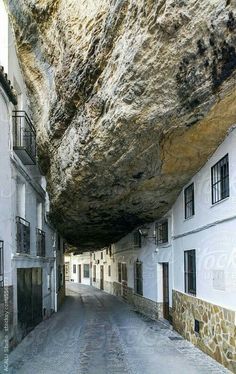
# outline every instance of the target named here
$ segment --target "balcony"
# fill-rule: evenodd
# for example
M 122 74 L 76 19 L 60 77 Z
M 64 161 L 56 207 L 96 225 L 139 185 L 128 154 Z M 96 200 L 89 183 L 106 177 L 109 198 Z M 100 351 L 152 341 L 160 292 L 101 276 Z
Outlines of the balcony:
M 13 149 L 17 155 L 25 165 L 32 165 L 36 164 L 36 133 L 33 125 L 30 119 L 25 111 L 13 111 Z
M 37 256 L 44 257 L 45 257 L 46 248 L 45 243 L 45 232 L 37 228 L 36 231 L 36 250 Z
M 17 253 L 21 253 L 28 254 L 30 253 L 30 223 L 22 218 L 20 217 L 16 217 L 17 231 Z

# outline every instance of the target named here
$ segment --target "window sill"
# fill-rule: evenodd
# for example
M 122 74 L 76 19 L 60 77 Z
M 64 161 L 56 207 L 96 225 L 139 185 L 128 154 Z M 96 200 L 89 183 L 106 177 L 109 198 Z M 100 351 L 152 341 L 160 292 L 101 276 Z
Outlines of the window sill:
M 229 196 L 213 204 L 211 204 L 210 208 L 215 208 L 213 207 L 217 206 L 222 203 L 228 200 L 229 200 L 230 197 Z
M 184 218 L 183 222 L 191 220 L 191 219 L 195 218 L 195 214 L 187 218 Z

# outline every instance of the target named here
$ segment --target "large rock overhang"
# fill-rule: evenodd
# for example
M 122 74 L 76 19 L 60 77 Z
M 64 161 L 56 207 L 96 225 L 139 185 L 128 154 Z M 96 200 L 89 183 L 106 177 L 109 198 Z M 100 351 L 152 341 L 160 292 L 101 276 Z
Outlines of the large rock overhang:
M 185 184 L 204 164 L 226 135 L 230 127 L 236 123 L 236 38 L 235 3 L 229 0 L 201 1 L 201 5 L 193 0 L 166 1 L 118 0 L 77 1 L 71 0 L 9 0 L 8 4 L 15 33 L 18 52 L 30 96 L 32 112 L 37 129 L 38 149 L 41 167 L 47 178 L 51 202 L 53 222 L 68 241 L 82 250 L 101 248 L 119 239 L 137 226 L 157 219 L 167 212 Z

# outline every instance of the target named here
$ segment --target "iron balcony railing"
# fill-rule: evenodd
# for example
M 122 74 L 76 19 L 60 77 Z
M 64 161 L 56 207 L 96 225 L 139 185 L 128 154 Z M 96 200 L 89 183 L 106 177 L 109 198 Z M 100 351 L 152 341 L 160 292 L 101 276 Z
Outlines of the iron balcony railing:
M 36 133 L 33 125 L 29 117 L 25 111 L 13 111 L 13 148 L 16 153 L 25 165 L 31 165 L 36 164 Z
M 20 217 L 16 217 L 17 231 L 17 253 L 22 253 L 29 254 L 30 252 L 30 223 L 22 218 Z
M 4 242 L 2 241 L 0 241 L 0 287 L 4 287 Z
M 46 250 L 45 239 L 45 232 L 37 228 L 36 231 L 36 248 L 37 256 L 44 257 L 45 257 Z

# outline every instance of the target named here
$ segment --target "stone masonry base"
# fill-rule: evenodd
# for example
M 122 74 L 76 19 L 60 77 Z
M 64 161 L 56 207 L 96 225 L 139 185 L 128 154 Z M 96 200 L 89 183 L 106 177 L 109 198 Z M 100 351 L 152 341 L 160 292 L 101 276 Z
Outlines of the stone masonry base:
M 203 351 L 228 368 L 234 373 L 236 373 L 236 339 L 235 312 L 207 302 L 192 296 L 173 290 L 173 325 L 176 330 L 187 339 Z M 199 328 L 199 333 L 196 331 L 195 320 L 199 321 L 197 324 Z

